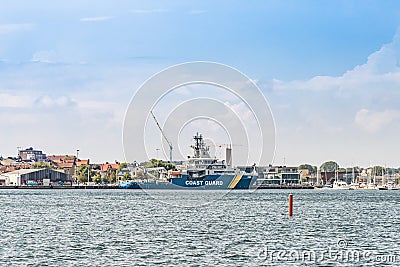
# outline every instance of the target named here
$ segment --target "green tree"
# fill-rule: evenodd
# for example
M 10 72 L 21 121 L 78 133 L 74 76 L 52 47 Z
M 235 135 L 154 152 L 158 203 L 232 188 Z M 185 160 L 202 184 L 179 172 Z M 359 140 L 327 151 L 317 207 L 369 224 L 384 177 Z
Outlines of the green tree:
M 344 170 L 348 172 L 346 173 L 352 173 L 354 169 L 354 171 L 355 173 L 360 172 L 360 168 L 359 166 L 355 166 L 353 167 L 349 167 Z
M 123 176 L 122 180 L 126 181 L 127 180 L 131 180 L 131 174 L 128 172 L 126 172 Z
M 115 183 L 116 181 L 116 171 L 118 170 L 111 168 L 110 167 L 107 171 L 106 176 L 105 176 L 108 182 L 111 183 Z
M 102 178 L 100 174 L 99 173 L 95 175 L 93 180 L 96 184 L 100 184 L 102 182 Z
M 111 183 L 115 183 L 117 180 L 117 170 L 113 169 L 111 169 L 111 171 L 108 176 L 108 181 Z
M 121 163 L 117 170 L 117 173 L 119 173 L 122 169 L 127 167 L 129 165 L 126 163 Z
M 142 170 L 138 170 L 133 178 L 136 179 L 140 179 L 138 180 L 143 179 L 145 178 L 144 172 Z
M 166 170 L 176 170 L 176 166 L 174 164 L 170 163 L 166 163 L 166 165 L 164 166 Z
M 332 161 L 326 161 L 328 162 L 324 162 L 320 167 L 321 172 L 333 172 L 339 169 L 339 165 L 336 162 Z
M 385 174 L 386 173 L 390 175 L 394 175 L 392 174 L 396 173 L 396 169 L 391 167 L 390 168 L 386 168 Z
M 385 173 L 384 171 L 384 167 L 380 166 L 374 166 L 373 169 L 373 173 L 372 173 L 373 175 L 380 176 L 384 174 Z
M 53 169 L 54 167 L 49 164 L 42 162 L 37 162 L 39 163 L 34 163 L 36 164 L 32 167 L 35 169 L 37 169 L 48 168 Z
M 300 170 L 308 170 L 310 174 L 313 174 L 317 172 L 317 166 L 313 166 L 309 164 L 302 164 L 297 168 Z
M 176 166 L 174 164 L 167 162 L 161 161 L 163 160 L 158 160 L 153 158 L 148 162 L 145 165 L 146 168 L 163 167 L 167 170 L 176 170 Z
M 92 169 L 95 170 L 101 170 L 101 169 L 100 165 L 96 164 L 92 166 Z
M 159 160 L 152 158 L 150 161 L 146 162 L 145 167 L 145 168 L 149 168 L 158 167 L 159 161 Z
M 78 167 L 77 172 L 79 182 L 84 183 L 84 182 L 88 182 L 88 173 L 89 171 L 90 181 L 93 181 L 92 177 L 96 174 L 95 173 L 93 170 L 88 171 L 89 167 L 87 164 L 83 164 Z
M 106 174 L 104 174 L 101 178 L 102 183 L 109 183 L 109 180 L 107 176 L 107 172 Z

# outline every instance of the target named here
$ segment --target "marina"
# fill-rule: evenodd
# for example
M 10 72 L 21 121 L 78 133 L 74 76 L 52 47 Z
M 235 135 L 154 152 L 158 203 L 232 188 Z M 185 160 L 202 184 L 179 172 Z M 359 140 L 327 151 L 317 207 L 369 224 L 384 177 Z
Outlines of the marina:
M 342 190 L 370 190 L 391 191 L 400 189 L 400 169 L 376 166 L 367 168 L 354 167 L 350 168 L 339 168 L 336 162 L 331 161 L 323 163 L 320 168 L 306 164 L 298 166 L 281 166 L 277 165 L 259 166 L 232 166 L 232 156 L 234 152 L 231 145 L 226 146 L 225 159 L 219 159 L 210 155 L 209 146 L 205 143 L 202 135 L 198 133 L 193 136 L 194 143 L 191 147 L 194 153 L 184 161 L 165 161 L 153 159 L 143 163 L 115 163 L 90 164 L 89 159 L 83 160 L 71 155 L 59 156 L 47 156 L 42 151 L 31 148 L 20 150 L 18 158 L 2 158 L 0 162 L 0 188 L 9 189 L 132 189 L 155 190 L 202 190 L 293 189 Z
M 345 190 L 370 190 L 391 191 L 400 189 L 400 168 L 394 168 L 378 166 L 363 168 L 358 166 L 354 167 L 341 167 L 334 161 L 323 162 L 320 167 L 307 164 L 302 164 L 298 166 L 274 165 L 245 165 L 233 166 L 232 157 L 235 153 L 232 148 L 232 144 L 227 144 L 225 148 L 225 160 L 210 154 L 210 146 L 205 142 L 202 134 L 197 132 L 193 137 L 192 154 L 182 161 L 172 161 L 172 145 L 169 145 L 170 151 L 170 160 L 150 159 L 144 162 L 104 163 L 90 163 L 90 159 L 79 159 L 79 149 L 76 155 L 46 155 L 43 151 L 30 147 L 18 150 L 18 157 L 0 158 L 0 188 L 9 189 L 129 189 L 156 190 L 205 190 L 288 189 Z M 156 123 L 163 132 L 153 113 Z M 167 143 L 170 141 L 163 135 Z
M 35 186 L 0 186 L 0 189 L 11 189 L 32 190 L 41 190 L 45 189 L 46 190 L 50 190 L 54 189 L 54 190 L 58 189 L 63 190 L 84 189 L 119 189 L 119 185 L 68 185 L 60 186 L 54 185 L 56 186 L 49 186 L 37 185 Z

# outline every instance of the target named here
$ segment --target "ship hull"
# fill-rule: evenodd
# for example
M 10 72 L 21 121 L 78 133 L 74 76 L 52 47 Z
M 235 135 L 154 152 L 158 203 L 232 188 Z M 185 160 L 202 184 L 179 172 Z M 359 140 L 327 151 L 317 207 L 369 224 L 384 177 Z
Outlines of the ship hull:
M 258 177 L 254 175 L 245 174 L 241 175 L 214 175 L 207 175 L 200 179 L 191 179 L 186 175 L 182 175 L 182 177 L 177 178 L 173 178 L 168 182 L 153 181 L 139 182 L 131 182 L 130 186 L 123 186 L 122 187 L 120 183 L 120 188 L 132 189 L 161 189 L 184 190 L 219 190 L 242 189 L 249 189 Z M 128 182 L 123 185 L 129 184 Z

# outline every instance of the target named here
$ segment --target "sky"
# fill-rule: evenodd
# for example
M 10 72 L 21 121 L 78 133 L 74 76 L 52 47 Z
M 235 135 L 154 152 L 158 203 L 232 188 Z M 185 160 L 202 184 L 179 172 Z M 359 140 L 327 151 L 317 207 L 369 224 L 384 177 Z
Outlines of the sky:
M 26 1 L 17 0 L 3 2 L 0 13 L 0 155 L 15 156 L 19 147 L 34 147 L 48 154 L 75 154 L 79 148 L 79 156 L 97 162 L 124 160 L 122 135 L 125 112 L 135 92 L 151 76 L 170 66 L 191 61 L 210 61 L 228 65 L 246 74 L 261 90 L 268 102 L 274 117 L 276 136 L 276 149 L 273 164 L 298 165 L 304 163 L 318 165 L 328 160 L 335 160 L 342 166 L 358 166 L 383 165 L 400 167 L 398 134 L 400 130 L 400 1 L 168 1 L 76 1 Z M 149 157 L 162 156 L 155 143 L 149 149 Z M 164 120 L 161 101 L 158 114 L 161 124 Z M 240 104 L 227 98 L 220 100 L 233 106 Z M 151 135 L 161 138 L 154 125 Z

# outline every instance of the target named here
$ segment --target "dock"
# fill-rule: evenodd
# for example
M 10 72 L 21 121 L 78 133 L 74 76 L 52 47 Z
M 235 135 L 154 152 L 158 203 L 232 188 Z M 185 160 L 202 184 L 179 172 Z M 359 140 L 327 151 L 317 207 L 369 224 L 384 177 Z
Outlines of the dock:
M 25 186 L 0 186 L 0 189 L 119 189 L 118 185 L 71 185 L 73 186 L 68 185 L 60 186 L 61 185 L 45 186 L 41 185 L 35 186 L 27 186 L 23 185 Z
M 252 186 L 252 189 L 314 189 L 314 187 L 309 185 L 301 185 L 297 184 L 289 185 L 267 184 L 262 184 L 260 185 L 256 185 Z

